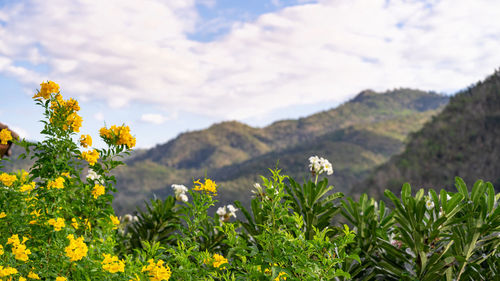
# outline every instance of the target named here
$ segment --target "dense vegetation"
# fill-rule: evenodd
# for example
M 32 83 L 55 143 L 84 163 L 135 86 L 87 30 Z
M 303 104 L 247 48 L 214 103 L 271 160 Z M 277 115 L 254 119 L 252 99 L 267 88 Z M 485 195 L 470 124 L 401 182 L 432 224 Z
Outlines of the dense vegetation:
M 395 191 L 405 182 L 409 182 L 414 186 L 452 189 L 455 175 L 462 177 L 467 183 L 471 184 L 479 178 L 493 182 L 496 187 L 500 189 L 500 124 L 500 71 L 496 71 L 494 74 L 452 97 L 449 103 L 441 113 L 436 116 L 419 131 L 411 135 L 409 142 L 402 154 L 395 157 L 375 171 L 368 180 L 358 186 L 358 191 L 365 191 L 380 197 L 386 188 Z

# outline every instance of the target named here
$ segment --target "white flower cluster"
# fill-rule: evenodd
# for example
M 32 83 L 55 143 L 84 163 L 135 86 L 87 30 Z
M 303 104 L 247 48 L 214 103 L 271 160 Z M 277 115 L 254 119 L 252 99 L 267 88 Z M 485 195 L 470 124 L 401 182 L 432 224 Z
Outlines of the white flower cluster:
M 187 198 L 186 192 L 188 191 L 187 187 L 183 185 L 174 184 L 173 183 L 171 187 L 174 189 L 175 197 L 177 201 L 186 202 L 188 201 L 188 196 Z
M 90 169 L 89 168 L 88 173 L 86 177 L 87 179 L 94 180 L 100 183 L 102 183 L 101 178 L 101 176 L 97 174 L 94 170 Z
M 219 207 L 216 212 L 216 213 L 226 221 L 232 216 L 235 218 L 236 218 L 236 214 L 235 213 L 238 209 L 233 206 L 234 205 L 226 205 L 228 206 Z
M 309 163 L 309 168 L 313 175 L 319 175 L 323 173 L 327 173 L 327 175 L 329 175 L 333 174 L 333 169 L 332 165 L 328 160 L 321 157 L 321 158 L 317 156 L 311 156 L 309 159 L 310 165 Z

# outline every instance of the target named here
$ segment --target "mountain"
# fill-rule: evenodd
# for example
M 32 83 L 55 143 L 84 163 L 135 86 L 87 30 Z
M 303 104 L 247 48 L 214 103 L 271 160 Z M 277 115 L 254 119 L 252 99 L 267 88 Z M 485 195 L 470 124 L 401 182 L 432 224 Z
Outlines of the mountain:
M 396 192 L 400 190 L 402 183 L 407 182 L 417 188 L 426 187 L 453 189 L 455 175 L 461 177 L 471 186 L 478 179 L 489 181 L 498 189 L 500 185 L 500 70 L 494 74 L 452 97 L 448 105 L 418 132 L 412 134 L 404 151 L 376 169 L 363 183 L 358 186 L 358 191 L 364 191 L 376 196 L 381 196 L 386 188 L 390 189 Z
M 367 176 L 375 167 L 384 163 L 393 155 L 401 152 L 407 135 L 419 129 L 448 102 L 448 97 L 432 93 L 409 89 L 397 89 L 383 93 L 367 90 L 360 93 L 353 99 L 335 108 L 295 120 L 285 120 L 276 122 L 263 128 L 255 128 L 236 121 L 222 122 L 203 130 L 184 133 L 172 140 L 148 150 L 126 161 L 127 166 L 119 168 L 116 173 L 118 193 L 116 197 L 114 206 L 117 213 L 130 212 L 153 194 L 161 198 L 172 193 L 170 185 L 176 183 L 192 187 L 192 180 L 206 176 L 216 181 L 220 189 L 218 199 L 222 205 L 237 200 L 248 202 L 253 183 L 258 181 L 258 175 L 268 175 L 268 168 L 274 168 L 278 162 L 283 172 L 299 179 L 308 176 L 308 156 L 316 155 L 327 158 L 333 163 L 335 173 L 329 178 L 339 191 L 349 191 L 354 182 Z

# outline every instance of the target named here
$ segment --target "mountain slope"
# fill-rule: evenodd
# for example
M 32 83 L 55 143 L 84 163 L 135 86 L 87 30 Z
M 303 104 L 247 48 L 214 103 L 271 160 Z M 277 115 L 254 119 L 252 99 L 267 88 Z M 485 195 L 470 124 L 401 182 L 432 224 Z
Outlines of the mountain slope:
M 378 168 L 361 186 L 360 190 L 368 192 L 373 195 L 380 196 L 386 188 L 396 191 L 400 189 L 402 183 L 407 182 L 418 188 L 423 187 L 445 188 L 452 189 L 455 176 L 460 176 L 469 184 L 473 184 L 477 179 L 481 179 L 492 182 L 498 189 L 500 185 L 500 155 L 500 71 L 496 71 L 493 75 L 471 87 L 455 95 L 441 113 L 435 117 L 419 131 L 411 136 L 409 143 L 401 155 L 396 156 L 387 163 Z
M 242 162 L 251 158 L 273 151 L 278 151 L 316 138 L 340 129 L 356 125 L 369 124 L 402 116 L 436 109 L 448 102 L 446 97 L 417 90 L 405 89 L 399 89 L 379 94 L 369 90 L 361 92 L 356 98 L 336 108 L 295 120 L 278 121 L 264 128 L 254 128 L 236 121 L 224 122 L 214 125 L 207 129 L 182 134 L 170 141 L 151 149 L 140 157 L 136 158 L 133 162 L 148 160 L 170 167 L 185 169 L 195 169 L 200 168 L 211 169 Z
M 278 121 L 264 128 L 254 128 L 235 121 L 216 124 L 207 129 L 181 134 L 175 139 L 151 149 L 127 162 L 128 166 L 121 168 L 116 172 L 117 186 L 120 191 L 115 201 L 115 209 L 119 212 L 129 210 L 135 204 L 139 204 L 153 193 L 160 197 L 171 194 L 170 185 L 176 183 L 191 186 L 192 180 L 206 175 L 217 182 L 221 191 L 218 199 L 223 203 L 228 203 L 234 200 L 248 201 L 251 189 L 259 174 L 267 175 L 267 168 L 275 167 L 278 160 L 280 168 L 286 173 L 299 179 L 307 175 L 307 158 L 313 154 L 328 158 L 334 165 L 335 172 L 331 179 L 338 189 L 344 191 L 349 190 L 353 182 L 368 175 L 372 169 L 388 160 L 390 156 L 400 152 L 404 146 L 404 141 L 408 133 L 418 130 L 430 117 L 440 111 L 449 98 L 435 94 L 407 89 L 399 89 L 380 94 L 372 91 L 363 91 L 354 99 L 336 108 L 295 120 Z

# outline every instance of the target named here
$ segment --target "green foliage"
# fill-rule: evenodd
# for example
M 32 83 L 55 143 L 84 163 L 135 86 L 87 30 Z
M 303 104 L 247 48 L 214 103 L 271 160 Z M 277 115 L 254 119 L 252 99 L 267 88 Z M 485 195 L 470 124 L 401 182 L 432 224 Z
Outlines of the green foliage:
M 287 199 L 291 201 L 291 206 L 293 210 L 304 218 L 305 228 L 304 234 L 306 239 L 312 239 L 315 233 L 314 229 L 316 228 L 321 231 L 330 225 L 333 218 L 340 211 L 339 207 L 335 205 L 333 201 L 344 196 L 339 192 L 333 194 L 329 194 L 333 187 L 328 185 L 328 179 L 326 178 L 316 183 L 309 181 L 301 186 L 294 180 L 290 177 L 290 186 L 284 185 L 287 192 Z
M 492 184 L 477 180 L 470 193 L 462 179 L 457 177 L 456 182 L 457 194 L 441 190 L 438 195 L 434 190 L 430 189 L 427 196 L 422 188 L 413 197 L 409 183 L 403 185 L 400 199 L 387 189 L 385 193 L 395 207 L 390 215 L 386 215 L 381 201 L 378 217 L 379 221 L 372 215 L 376 208 L 371 199 L 368 204 L 366 195 L 362 196 L 359 202 L 355 202 L 350 199 L 342 204 L 344 209 L 342 213 L 355 227 L 362 262 L 362 271 L 352 268 L 354 277 L 364 280 L 372 278 L 384 280 L 494 280 L 499 272 L 498 262 L 500 241 L 498 237 L 500 230 L 500 212 L 497 207 L 500 194 L 495 194 Z M 376 220 L 371 222 L 363 218 L 366 214 Z
M 175 242 L 174 238 L 172 234 L 178 227 L 179 221 L 178 214 L 178 210 L 175 210 L 175 198 L 171 197 L 167 197 L 164 201 L 157 199 L 152 199 L 149 204 L 146 204 L 146 211 L 138 210 L 138 215 L 135 219 L 129 215 L 128 220 L 123 228 L 124 228 L 123 238 L 121 240 L 121 246 L 119 250 L 129 249 L 128 250 L 144 248 L 144 242 L 148 242 L 149 244 L 157 242 L 165 244 L 171 244 Z M 122 246 L 126 244 L 126 248 Z
M 357 280 L 369 280 L 375 278 L 375 276 L 382 276 L 387 275 L 386 272 L 379 270 L 378 266 L 380 261 L 380 256 L 384 254 L 381 244 L 387 242 L 392 234 L 392 227 L 395 222 L 393 218 L 394 213 L 389 210 L 385 205 L 384 201 L 376 202 L 372 197 L 369 201 L 367 194 L 362 194 L 358 202 L 353 200 L 349 197 L 346 201 L 342 201 L 342 214 L 351 224 L 355 226 L 355 230 L 357 238 L 355 246 L 362 263 L 349 262 L 347 266 L 353 277 Z

